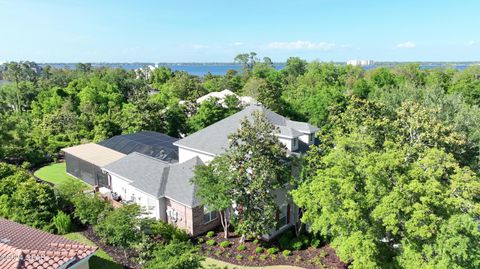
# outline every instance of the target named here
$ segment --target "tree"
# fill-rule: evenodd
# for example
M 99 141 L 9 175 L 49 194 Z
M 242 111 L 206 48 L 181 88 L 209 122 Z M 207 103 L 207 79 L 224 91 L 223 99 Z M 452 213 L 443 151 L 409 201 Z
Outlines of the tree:
M 232 182 L 234 198 L 234 209 L 236 213 L 236 230 L 242 235 L 241 242 L 247 234 L 257 236 L 268 233 L 276 224 L 275 218 L 277 207 L 275 200 L 274 190 L 284 187 L 285 183 L 289 182 L 290 170 L 285 146 L 280 142 L 275 134 L 278 130 L 267 120 L 261 112 L 254 112 L 250 119 L 243 119 L 240 129 L 229 137 L 230 143 L 225 154 L 227 159 L 224 169 L 228 169 Z
M 82 193 L 79 193 L 72 198 L 72 202 L 75 209 L 74 211 L 74 215 L 81 223 L 85 225 L 87 224 L 94 225 L 98 223 L 100 216 L 101 216 L 112 210 L 112 208 L 110 204 L 102 199 L 97 195 L 92 195 L 86 194 Z
M 240 63 L 242 66 L 243 70 L 248 72 L 248 71 L 253 69 L 254 65 L 260 60 L 256 57 L 258 53 L 252 52 L 248 53 L 238 54 L 234 59 L 235 64 L 236 63 Z
M 139 243 L 141 238 L 141 234 L 139 229 L 141 221 L 141 216 L 143 213 L 140 207 L 134 203 L 130 205 L 125 205 L 117 209 L 110 211 L 102 216 L 97 225 L 94 226 L 94 231 L 102 240 L 104 242 L 111 245 L 122 247 L 124 250 Z
M 234 172 L 229 170 L 228 155 L 220 156 L 215 158 L 207 165 L 197 166 L 195 169 L 195 175 L 191 182 L 196 185 L 197 189 L 196 194 L 204 205 L 210 210 L 218 211 L 220 215 L 221 223 L 224 230 L 224 237 L 228 239 L 228 232 L 230 224 L 230 219 L 229 210 L 232 206 L 234 202 L 234 193 L 231 191 L 236 188 L 232 179 L 232 174 L 236 174 Z
M 406 268 L 465 268 L 474 268 L 480 263 L 479 254 L 480 247 L 471 245 L 480 235 L 475 231 L 475 219 L 480 213 L 479 195 L 480 191 L 480 182 L 477 175 L 467 166 L 461 165 L 454 154 L 463 143 L 449 126 L 442 126 L 436 119 L 431 117 L 433 112 L 406 102 L 392 118 L 388 118 L 388 111 L 364 101 L 356 105 L 348 105 L 346 111 L 335 117 L 328 141 L 324 150 L 309 151 L 307 178 L 293 194 L 295 203 L 304 209 L 302 221 L 309 224 L 313 232 L 332 237 L 332 243 L 341 259 L 351 263 L 352 268 L 379 268 L 400 266 Z M 463 242 L 458 251 L 451 251 L 442 245 Z

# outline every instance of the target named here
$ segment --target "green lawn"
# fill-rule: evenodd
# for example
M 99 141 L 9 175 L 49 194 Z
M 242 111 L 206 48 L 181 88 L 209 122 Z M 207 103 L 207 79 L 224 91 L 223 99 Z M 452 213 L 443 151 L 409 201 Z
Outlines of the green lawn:
M 105 269 L 122 269 L 123 267 L 122 265 L 118 264 L 107 254 L 101 249 L 98 249 L 94 256 L 92 257 L 91 258 L 89 262 L 90 268 L 94 269 L 98 268 Z M 87 238 L 81 234 L 79 233 L 70 233 L 63 236 L 74 241 L 88 245 L 95 246 L 95 244 Z
M 235 269 L 259 269 L 263 268 L 268 269 L 303 269 L 300 267 L 291 266 L 283 265 L 279 265 L 263 267 L 248 267 L 235 265 L 231 264 L 221 261 L 210 258 L 206 258 L 206 259 L 203 263 L 204 267 L 210 269 L 208 268 Z
M 70 183 L 74 181 L 79 181 L 79 180 L 71 176 L 66 173 L 66 165 L 63 161 L 63 163 L 54 163 L 47 166 L 45 166 L 41 168 L 34 173 L 34 175 L 41 179 L 45 181 L 50 182 L 56 185 L 61 184 L 66 184 Z

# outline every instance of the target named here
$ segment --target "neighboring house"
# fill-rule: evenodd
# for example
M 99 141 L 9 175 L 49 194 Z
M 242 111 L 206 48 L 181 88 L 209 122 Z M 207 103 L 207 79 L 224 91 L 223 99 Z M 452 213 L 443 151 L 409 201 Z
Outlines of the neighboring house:
M 163 143 L 164 151 L 176 154 L 156 154 L 157 151 L 145 150 L 143 146 L 134 145 L 144 136 L 137 134 L 118 136 L 99 143 L 110 150 L 114 150 L 120 154 L 127 154 L 122 157 L 109 159 L 101 168 L 106 178 L 106 187 L 123 200 L 137 203 L 145 207 L 150 216 L 172 223 L 187 230 L 190 235 L 197 235 L 207 231 L 219 225 L 220 221 L 216 212 L 209 211 L 201 205 L 195 194 L 195 186 L 191 183 L 195 167 L 209 162 L 216 156 L 224 153 L 228 146 L 228 136 L 240 129 L 242 119 L 253 119 L 253 112 L 260 111 L 279 131 L 275 134 L 288 150 L 287 154 L 300 154 L 306 151 L 310 145 L 315 144 L 315 133 L 319 129 L 307 123 L 290 120 L 259 105 L 250 105 L 241 111 L 180 140 L 170 139 Z M 286 186 L 285 189 L 275 190 L 276 202 L 279 207 L 277 218 L 279 224 L 277 228 L 272 230 L 270 234 L 264 236 L 268 239 L 295 224 L 298 220 L 299 211 L 288 196 L 288 190 Z M 166 141 L 164 135 L 158 135 L 149 143 L 160 145 L 162 140 Z M 105 150 L 99 150 L 100 145 L 96 146 L 98 153 L 94 153 L 89 157 L 94 159 Z M 66 154 L 79 156 L 70 149 L 63 149 Z M 178 157 L 178 162 L 176 158 L 169 159 L 164 156 L 173 156 Z M 67 173 L 69 170 L 69 159 L 67 158 Z
M 55 235 L 20 224 L 1 218 L 0 219 L 0 268 L 5 269 L 26 269 L 30 268 L 61 269 L 67 268 L 76 269 L 89 269 L 89 259 L 93 256 L 98 247 L 89 246 Z
M 227 89 L 224 90 L 219 92 L 211 92 L 203 96 L 198 98 L 196 101 L 199 105 L 200 104 L 210 98 L 217 98 L 222 105 L 224 104 L 225 98 L 232 95 L 237 97 L 242 105 L 244 106 L 254 104 L 257 102 L 252 97 L 248 96 L 239 96 L 233 92 Z

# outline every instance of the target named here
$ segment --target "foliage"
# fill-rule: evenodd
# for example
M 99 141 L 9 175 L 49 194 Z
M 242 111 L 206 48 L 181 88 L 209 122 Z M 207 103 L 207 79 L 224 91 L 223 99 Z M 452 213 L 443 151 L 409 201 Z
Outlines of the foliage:
M 239 251 L 243 251 L 246 250 L 247 247 L 243 244 L 241 244 L 237 246 L 237 250 Z
M 154 258 L 146 263 L 143 268 L 150 269 L 189 269 L 202 268 L 201 263 L 204 259 L 204 257 L 198 253 L 198 249 L 189 242 L 173 241 L 166 245 L 160 245 L 156 247 L 152 254 Z
M 273 255 L 277 253 L 278 253 L 279 249 L 274 247 L 270 248 L 269 249 L 268 247 L 267 252 L 269 255 Z
M 71 200 L 74 207 L 74 216 L 84 225 L 88 224 L 95 225 L 99 222 L 100 217 L 105 214 L 112 210 L 112 206 L 106 201 L 101 198 L 98 194 L 94 194 L 90 193 L 85 194 L 82 192 L 74 196 Z
M 53 217 L 53 222 L 57 231 L 58 234 L 63 235 L 69 233 L 71 229 L 71 221 L 70 216 L 61 211 L 60 210 L 54 218 Z
M 208 238 L 212 238 L 215 234 L 215 232 L 213 231 L 208 231 L 206 235 Z
M 259 246 L 255 248 L 255 252 L 259 254 L 264 252 L 264 248 Z
M 188 241 L 188 235 L 185 230 L 177 227 L 169 223 L 167 223 L 161 220 L 144 220 L 142 223 L 143 226 L 148 226 L 143 228 L 143 230 L 147 230 L 147 234 L 156 239 L 160 239 L 167 243 L 173 241 Z
M 282 253 L 283 256 L 287 258 L 287 257 L 292 255 L 292 252 L 289 250 L 283 250 Z
M 141 234 L 139 229 L 141 220 L 139 217 L 143 214 L 139 206 L 135 204 L 125 205 L 106 214 L 101 216 L 97 225 L 94 226 L 95 233 L 106 243 L 115 246 L 119 246 L 125 248 L 127 248 L 139 243 L 141 238 Z
M 230 246 L 231 245 L 230 241 L 221 241 L 223 242 L 219 242 L 221 243 L 219 244 L 222 248 L 226 248 Z
M 326 236 L 332 236 L 332 244 L 343 261 L 351 261 L 353 268 L 376 268 L 388 264 L 398 264 L 402 267 L 417 268 L 442 266 L 451 267 L 460 266 L 456 254 L 463 255 L 464 261 L 474 268 L 480 261 L 475 254 L 479 251 L 474 247 L 467 253 L 440 252 L 439 246 L 445 237 L 446 228 L 448 224 L 451 241 L 461 240 L 466 243 L 479 239 L 477 233 L 467 228 L 479 214 L 480 205 L 477 198 L 480 193 L 480 182 L 477 175 L 467 166 L 461 165 L 457 159 L 463 159 L 465 140 L 449 125 L 442 124 L 436 116 L 437 111 L 404 101 L 391 116 L 384 116 L 387 112 L 377 105 L 349 106 L 333 123 L 334 128 L 325 136 L 331 138 L 332 144 L 325 145 L 324 155 L 320 157 L 320 151 L 314 149 L 308 158 L 312 162 L 310 175 L 293 195 L 296 203 L 305 209 L 302 220 L 311 224 L 311 230 Z M 464 230 L 463 235 L 456 234 L 455 230 Z M 454 221 L 460 218 L 463 222 Z
M 208 246 L 212 246 L 216 244 L 216 241 L 212 239 L 208 240 L 207 239 L 206 243 Z

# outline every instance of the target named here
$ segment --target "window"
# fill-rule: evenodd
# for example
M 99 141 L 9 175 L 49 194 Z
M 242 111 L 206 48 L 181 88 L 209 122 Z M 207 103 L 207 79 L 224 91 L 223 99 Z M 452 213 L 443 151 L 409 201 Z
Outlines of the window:
M 292 150 L 294 150 L 298 149 L 298 138 L 294 138 L 293 141 L 293 145 Z
M 277 230 L 280 229 L 288 224 L 289 224 L 290 212 L 290 208 L 289 204 L 285 204 L 281 206 L 277 212 Z
M 204 223 L 207 223 L 212 221 L 216 219 L 218 215 L 218 212 L 216 211 L 208 211 L 208 210 L 205 206 L 204 209 Z

